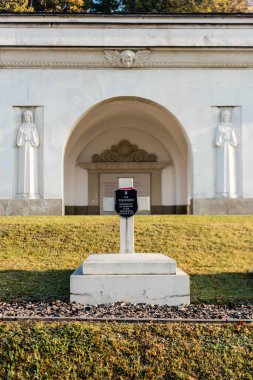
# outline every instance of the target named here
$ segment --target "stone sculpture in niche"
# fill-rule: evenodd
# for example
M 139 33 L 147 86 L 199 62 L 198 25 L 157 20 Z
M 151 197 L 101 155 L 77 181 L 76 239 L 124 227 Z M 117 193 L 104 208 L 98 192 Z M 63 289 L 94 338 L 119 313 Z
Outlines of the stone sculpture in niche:
M 39 135 L 38 131 L 33 121 L 33 113 L 29 110 L 25 110 L 23 116 L 23 122 L 18 129 L 17 135 L 18 157 L 18 197 L 26 199 L 34 199 L 39 198 L 38 173 L 38 157 Z
M 220 112 L 220 122 L 216 131 L 215 144 L 217 148 L 217 196 L 224 198 L 235 198 L 238 196 L 237 191 L 237 164 L 236 149 L 238 146 L 238 138 L 236 133 L 235 128 L 232 122 L 232 114 L 230 110 L 227 109 Z
M 92 156 L 92 162 L 157 162 L 157 156 L 154 154 L 148 154 L 144 149 L 139 149 L 137 145 L 133 145 L 127 140 L 121 140 L 118 145 L 113 145 L 110 150 L 109 148 L 100 154 L 96 154 Z
M 105 56 L 106 59 L 114 66 L 119 66 L 129 68 L 135 66 L 141 66 L 150 58 L 151 52 L 152 51 L 146 50 L 142 50 L 135 52 L 131 50 L 125 50 L 121 52 L 120 52 L 116 50 L 108 50 L 104 52 Z

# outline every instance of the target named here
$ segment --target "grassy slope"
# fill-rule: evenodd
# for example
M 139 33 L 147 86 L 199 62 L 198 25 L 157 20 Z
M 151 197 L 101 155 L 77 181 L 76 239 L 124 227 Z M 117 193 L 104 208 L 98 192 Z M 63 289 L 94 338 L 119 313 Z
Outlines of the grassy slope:
M 0 378 L 9 380 L 16 379 L 58 379 L 90 379 L 122 379 L 156 379 L 185 379 L 189 380 L 200 379 L 206 380 L 219 379 L 239 379 L 250 380 L 253 376 L 253 325 L 194 325 L 174 324 L 170 325 L 140 324 L 133 325 L 101 324 L 83 324 L 79 323 L 69 324 L 50 323 L 19 324 L 0 323 L 0 333 L 2 338 L 0 342 Z
M 50 300 L 57 299 L 68 300 L 69 294 L 69 277 L 71 273 L 83 260 L 90 253 L 98 252 L 106 253 L 119 251 L 119 221 L 117 217 L 17 217 L 0 217 L 0 300 Z M 179 267 L 191 275 L 191 296 L 193 302 L 216 302 L 223 303 L 243 301 L 248 300 L 253 301 L 253 278 L 251 273 L 253 265 L 253 217 L 207 217 L 185 216 L 138 216 L 136 220 L 136 252 L 161 252 L 176 259 Z

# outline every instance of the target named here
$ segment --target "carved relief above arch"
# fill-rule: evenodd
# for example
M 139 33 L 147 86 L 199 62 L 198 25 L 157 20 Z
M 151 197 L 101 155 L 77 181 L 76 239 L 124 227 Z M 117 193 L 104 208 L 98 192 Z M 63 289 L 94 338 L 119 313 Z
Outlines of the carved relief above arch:
M 151 196 L 152 212 L 156 209 L 157 213 L 161 213 L 162 197 L 162 177 L 162 170 L 174 163 L 170 158 L 163 162 L 158 161 L 158 156 L 153 153 L 148 153 L 145 149 L 140 149 L 138 145 L 132 144 L 126 139 L 122 139 L 118 144 L 112 145 L 110 149 L 106 149 L 100 154 L 93 154 L 90 162 L 76 161 L 76 165 L 88 171 L 88 213 L 104 214 L 102 207 L 103 196 L 108 196 L 114 193 L 114 180 L 117 176 L 121 175 L 125 177 L 130 175 L 134 177 L 137 183 L 140 176 L 145 177 L 148 184 L 145 189 L 147 193 L 145 196 Z M 104 193 L 111 190 L 111 194 Z M 109 173 L 109 179 L 105 179 Z
M 152 153 L 151 154 L 140 148 L 136 145 L 131 143 L 127 140 L 121 140 L 118 145 L 114 145 L 109 149 L 106 150 L 100 154 L 94 154 L 92 157 L 92 162 L 157 162 L 157 155 Z

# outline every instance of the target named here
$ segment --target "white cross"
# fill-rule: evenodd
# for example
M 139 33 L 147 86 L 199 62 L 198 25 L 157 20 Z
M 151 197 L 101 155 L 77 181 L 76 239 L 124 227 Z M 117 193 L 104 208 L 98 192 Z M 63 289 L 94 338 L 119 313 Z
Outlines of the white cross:
M 127 218 L 120 217 L 120 253 L 126 254 L 127 253 L 134 253 L 134 216 Z M 103 208 L 105 212 L 111 212 L 115 210 L 115 201 L 113 197 L 103 197 Z M 150 197 L 138 197 L 138 211 L 150 211 Z M 133 188 L 133 178 L 119 178 L 119 188 Z

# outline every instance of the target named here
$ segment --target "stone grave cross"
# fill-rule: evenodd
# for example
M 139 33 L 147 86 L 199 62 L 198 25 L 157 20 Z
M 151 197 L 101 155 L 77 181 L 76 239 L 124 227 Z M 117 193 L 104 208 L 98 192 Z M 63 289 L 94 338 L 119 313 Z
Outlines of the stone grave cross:
M 134 253 L 134 216 L 126 218 L 120 216 L 120 253 L 125 254 Z M 115 202 L 113 197 L 103 197 L 103 208 L 105 212 L 110 212 L 115 211 Z M 138 211 L 150 211 L 150 197 L 138 197 Z M 133 188 L 133 178 L 119 178 L 119 189 Z

